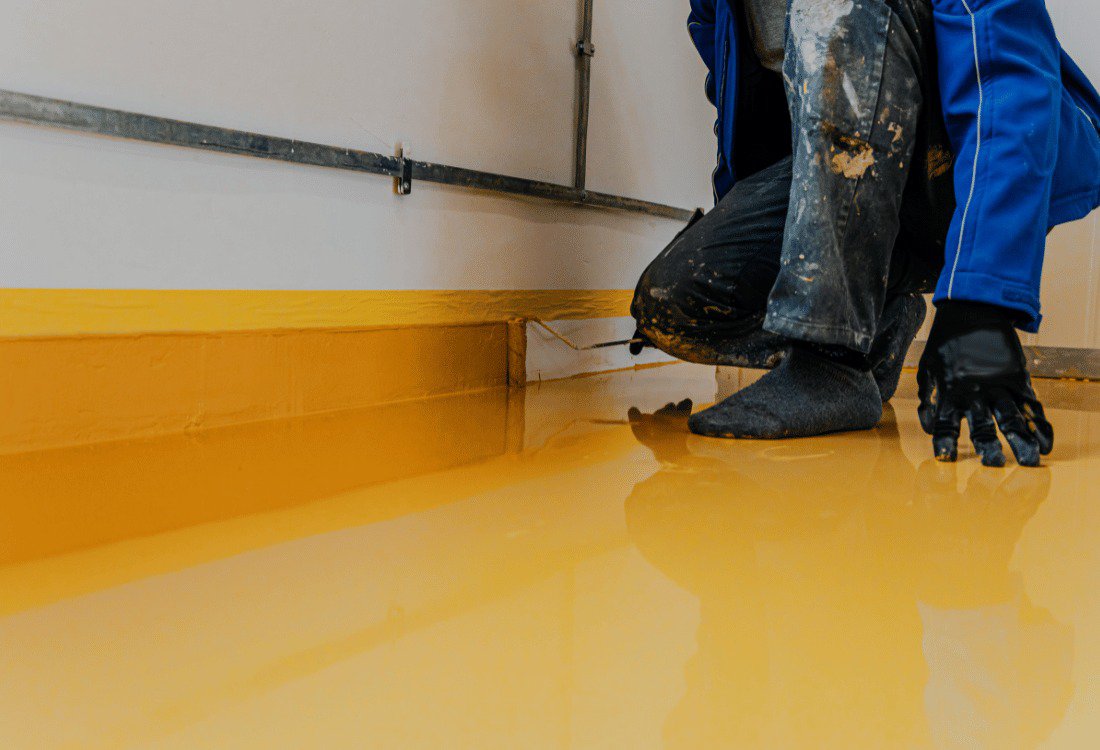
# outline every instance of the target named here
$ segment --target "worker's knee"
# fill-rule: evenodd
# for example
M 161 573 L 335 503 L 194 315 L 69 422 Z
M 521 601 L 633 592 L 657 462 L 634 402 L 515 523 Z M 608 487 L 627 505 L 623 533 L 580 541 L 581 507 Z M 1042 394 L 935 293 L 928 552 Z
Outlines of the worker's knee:
M 686 287 L 690 280 L 686 270 L 671 260 L 667 254 L 662 254 L 644 272 L 636 288 L 631 308 L 631 312 L 641 331 L 648 333 L 656 331 L 680 331 L 690 327 L 691 315 L 684 314 L 685 302 L 689 297 Z
M 726 266 L 717 259 L 689 253 L 666 253 L 656 259 L 644 272 L 636 288 L 631 307 L 631 312 L 640 330 L 653 338 L 660 335 L 704 339 L 724 336 L 741 330 L 747 320 L 756 321 L 764 314 L 767 298 L 778 270 L 775 263 L 747 256 L 741 263 Z

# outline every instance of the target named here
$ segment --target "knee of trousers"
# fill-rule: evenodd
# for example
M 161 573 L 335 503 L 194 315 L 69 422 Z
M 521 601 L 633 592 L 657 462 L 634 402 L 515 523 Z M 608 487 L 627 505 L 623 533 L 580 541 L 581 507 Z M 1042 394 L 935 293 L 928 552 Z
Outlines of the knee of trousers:
M 684 310 L 687 299 L 687 280 L 684 275 L 657 260 L 643 274 L 636 288 L 631 307 L 631 314 L 635 319 L 640 330 L 644 332 L 683 333 L 691 329 L 693 320 L 692 316 Z
M 640 330 L 655 341 L 663 337 L 689 338 L 698 341 L 714 341 L 736 336 L 755 326 L 763 316 L 763 304 L 759 310 L 749 309 L 742 303 L 743 291 L 738 284 L 713 286 L 694 275 L 675 277 L 646 274 L 638 286 L 633 301 L 631 311 Z

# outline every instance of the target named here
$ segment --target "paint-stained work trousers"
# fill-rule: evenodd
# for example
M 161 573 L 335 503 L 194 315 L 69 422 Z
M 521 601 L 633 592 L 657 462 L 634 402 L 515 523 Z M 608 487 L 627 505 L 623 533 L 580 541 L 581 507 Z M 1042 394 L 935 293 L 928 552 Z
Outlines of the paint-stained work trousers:
M 873 352 L 879 320 L 889 296 L 932 291 L 943 265 L 945 239 L 955 207 L 951 156 L 940 107 L 930 0 L 793 0 L 783 76 L 792 123 L 792 156 L 738 182 L 714 209 L 691 224 L 651 263 L 639 282 L 631 310 L 641 330 L 655 346 L 681 359 L 707 364 L 770 365 L 792 339 Z

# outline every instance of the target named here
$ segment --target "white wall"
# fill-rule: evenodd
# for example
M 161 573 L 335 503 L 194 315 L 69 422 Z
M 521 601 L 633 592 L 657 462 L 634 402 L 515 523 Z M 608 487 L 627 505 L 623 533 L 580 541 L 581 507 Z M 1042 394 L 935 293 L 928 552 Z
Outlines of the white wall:
M 577 3 L 567 0 L 404 0 L 400 3 L 353 0 L 194 0 L 0 0 L 0 88 L 388 153 L 399 140 L 418 158 L 567 184 L 572 172 Z M 678 223 L 634 215 L 558 207 L 419 184 L 410 198 L 393 197 L 387 179 L 0 124 L 0 287 L 369 289 L 532 288 L 630 288 L 644 265 L 678 229 Z M 618 35 L 615 20 L 602 14 L 597 24 L 597 101 L 592 124 L 592 187 L 691 207 L 709 200 L 710 115 L 701 96 L 703 72 L 684 31 L 684 11 L 659 0 L 603 0 L 601 14 L 630 10 L 629 37 Z M 666 102 L 658 117 L 647 117 L 655 102 Z M 632 72 L 621 88 L 614 78 Z
M 390 179 L 58 133 L 0 126 L 1 287 L 295 289 L 627 288 L 636 281 L 638 268 L 676 231 L 676 223 L 625 214 L 583 210 L 467 193 L 418 182 L 407 199 L 391 195 Z
M 714 109 L 704 96 L 705 69 L 699 61 L 686 30 L 688 0 L 595 0 L 594 32 L 598 53 L 593 65 L 592 118 L 589 146 L 590 189 L 622 193 L 676 205 L 710 208 L 713 204 L 711 177 L 715 164 L 716 146 L 713 134 Z
M 1048 246 L 1043 285 L 1044 324 L 1039 334 L 1025 337 L 1027 343 L 1038 345 L 1100 348 L 1100 211 L 1085 220 L 1058 228 L 1052 235 Z M 1096 44 L 1096 33 L 1100 25 L 1100 9 L 1095 0 L 1048 0 L 1048 6 L 1063 44 L 1094 82 L 1100 84 L 1100 48 Z
M 1076 61 L 1094 82 L 1100 81 L 1100 50 L 1096 45 L 1096 34 L 1100 18 L 1100 10 L 1094 0 L 1047 0 L 1047 5 L 1063 46 L 1073 55 Z

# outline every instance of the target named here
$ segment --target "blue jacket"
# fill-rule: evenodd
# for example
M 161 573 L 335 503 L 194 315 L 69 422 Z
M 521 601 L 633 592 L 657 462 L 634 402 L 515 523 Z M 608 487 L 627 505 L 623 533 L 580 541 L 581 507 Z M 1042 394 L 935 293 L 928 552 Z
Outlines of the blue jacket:
M 955 189 L 958 205 L 947 240 L 945 264 L 934 300 L 959 299 L 993 304 L 1021 311 L 1024 330 L 1037 331 L 1041 320 L 1039 294 L 1047 232 L 1056 225 L 1083 218 L 1100 205 L 1100 95 L 1058 43 L 1044 0 L 932 0 L 935 15 L 941 93 L 947 130 L 955 155 Z M 760 73 L 748 42 L 739 0 L 690 0 L 689 32 L 709 70 L 706 95 L 717 108 L 718 163 L 714 175 L 716 200 L 778 153 L 765 139 L 781 128 L 781 114 L 774 104 L 755 100 L 753 81 Z M 759 126 L 760 117 L 737 119 L 745 109 L 772 116 L 775 121 Z

